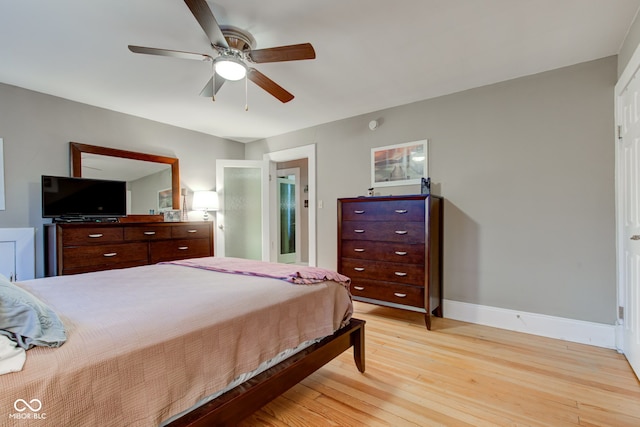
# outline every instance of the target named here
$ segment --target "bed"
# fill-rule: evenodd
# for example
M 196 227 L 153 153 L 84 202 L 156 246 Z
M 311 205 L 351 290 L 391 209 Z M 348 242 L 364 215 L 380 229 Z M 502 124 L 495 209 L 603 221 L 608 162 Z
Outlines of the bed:
M 8 420 L 22 426 L 32 419 L 37 426 L 56 425 L 146 426 L 157 425 L 184 426 L 234 425 L 352 346 L 357 369 L 364 373 L 364 322 L 351 317 L 353 308 L 348 288 L 337 273 L 315 269 L 293 268 L 289 276 L 282 265 L 210 257 L 195 260 L 19 282 L 18 287 L 39 299 L 58 315 L 65 328 L 67 342 L 56 348 L 37 346 L 26 351 L 26 363 L 21 371 L 0 375 L 0 425 Z

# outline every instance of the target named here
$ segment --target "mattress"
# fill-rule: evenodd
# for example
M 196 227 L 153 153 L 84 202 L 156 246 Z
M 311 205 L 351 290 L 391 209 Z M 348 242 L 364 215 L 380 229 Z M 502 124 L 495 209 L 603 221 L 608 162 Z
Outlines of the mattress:
M 157 425 L 223 389 L 234 380 L 259 368 L 261 364 L 304 343 L 332 334 L 351 316 L 352 307 L 348 289 L 332 280 L 312 285 L 298 285 L 272 278 L 237 275 L 175 265 L 155 265 L 26 281 L 18 284 L 49 304 L 61 317 L 67 330 L 68 340 L 61 348 L 36 347 L 28 351 L 23 371 L 0 376 L 0 425 L 27 425 L 26 420 L 37 420 L 37 426 L 83 425 L 120 426 L 146 426 Z

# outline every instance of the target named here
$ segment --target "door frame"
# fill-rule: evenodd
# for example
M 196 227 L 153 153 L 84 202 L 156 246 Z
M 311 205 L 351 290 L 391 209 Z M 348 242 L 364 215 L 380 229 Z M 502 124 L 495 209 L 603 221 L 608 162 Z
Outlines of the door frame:
M 308 217 L 309 224 L 308 228 L 309 232 L 308 241 L 308 265 L 313 267 L 317 266 L 317 247 L 316 238 L 317 234 L 316 217 L 316 144 L 310 144 L 289 149 L 285 149 L 273 152 L 263 154 L 263 159 L 269 161 L 274 165 L 272 170 L 275 170 L 275 163 L 278 163 L 306 158 L 308 161 Z M 277 238 L 277 228 L 275 212 L 277 208 L 276 197 L 276 179 L 270 180 L 270 196 L 269 200 L 270 212 L 270 247 L 275 249 L 277 242 L 273 239 Z M 271 261 L 277 262 L 277 250 L 271 250 Z

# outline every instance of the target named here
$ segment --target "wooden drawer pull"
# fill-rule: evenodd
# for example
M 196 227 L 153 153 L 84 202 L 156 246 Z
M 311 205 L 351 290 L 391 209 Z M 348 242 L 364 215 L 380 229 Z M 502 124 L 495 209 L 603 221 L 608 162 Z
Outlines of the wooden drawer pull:
M 396 255 L 403 256 L 407 255 L 407 252 L 405 251 L 396 251 L 394 252 Z
M 394 213 L 402 214 L 406 214 L 408 211 L 405 209 L 398 209 L 394 211 L 396 212 Z
M 360 272 L 364 271 L 366 269 L 362 267 L 354 267 L 354 270 Z
M 113 252 L 111 253 L 106 253 L 102 255 L 105 257 L 113 257 L 117 255 L 117 252 Z
M 146 231 L 142 234 L 147 235 L 154 235 L 157 233 L 154 231 Z
M 403 277 L 407 276 L 408 273 L 404 272 L 396 272 L 394 273 L 396 276 Z
M 363 214 L 366 212 L 363 210 L 355 210 L 354 213 L 357 214 Z
M 365 249 L 363 248 L 354 248 L 354 252 L 365 252 Z
M 407 295 L 408 294 L 400 293 L 394 293 L 395 296 L 401 298 L 405 298 Z
M 186 231 L 189 233 L 195 233 L 198 231 L 195 229 L 190 229 Z
M 404 235 L 408 233 L 408 231 L 404 230 L 396 230 L 395 233 L 399 235 Z
M 186 250 L 190 248 L 187 246 L 181 246 L 177 248 L 179 249 L 177 250 Z
M 89 234 L 88 237 L 91 238 L 98 238 L 103 237 L 103 234 L 101 233 L 98 233 L 94 234 Z
M 366 288 L 359 286 L 354 286 L 354 289 L 360 291 L 364 290 Z
M 366 231 L 362 229 L 355 229 L 354 232 L 357 233 L 363 233 Z

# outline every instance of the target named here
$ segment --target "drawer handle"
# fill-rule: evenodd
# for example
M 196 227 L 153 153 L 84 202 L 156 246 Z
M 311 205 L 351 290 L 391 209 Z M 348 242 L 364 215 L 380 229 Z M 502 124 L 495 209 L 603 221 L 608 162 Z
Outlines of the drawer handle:
M 362 229 L 355 229 L 354 232 L 357 233 L 363 233 L 366 231 Z
M 362 267 L 354 267 L 354 270 L 360 272 L 364 271 L 366 269 Z
M 154 235 L 157 233 L 154 231 L 146 231 L 142 234 L 147 235 Z
M 106 253 L 102 255 L 105 257 L 113 257 L 117 255 L 117 252 L 113 252 L 111 253 Z
M 357 214 L 363 214 L 366 212 L 363 210 L 355 210 L 354 213 Z
M 186 250 L 190 247 L 186 246 L 182 246 L 178 247 L 178 250 Z
M 404 293 L 394 293 L 395 296 L 400 298 L 404 298 L 408 295 Z
M 407 253 L 406 251 L 395 251 L 395 254 L 400 256 L 404 256 L 408 254 Z
M 101 233 L 98 233 L 94 234 L 89 234 L 88 237 L 91 238 L 98 238 L 103 237 L 103 234 Z
M 365 249 L 363 248 L 354 248 L 354 252 L 365 252 Z
M 396 276 L 403 277 L 407 276 L 408 273 L 404 272 L 396 272 L 394 273 Z
M 404 209 L 399 209 L 395 210 L 395 213 L 402 214 L 404 214 L 408 212 L 408 210 Z
M 396 230 L 395 233 L 399 235 L 404 235 L 408 233 L 408 231 L 406 230 Z
M 361 286 L 354 286 L 354 289 L 360 291 L 364 290 L 365 288 Z
M 195 233 L 198 231 L 195 229 L 190 229 L 186 231 L 189 233 Z

